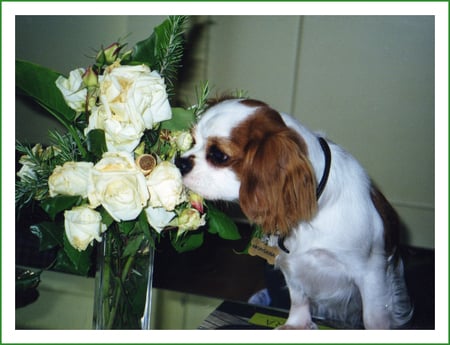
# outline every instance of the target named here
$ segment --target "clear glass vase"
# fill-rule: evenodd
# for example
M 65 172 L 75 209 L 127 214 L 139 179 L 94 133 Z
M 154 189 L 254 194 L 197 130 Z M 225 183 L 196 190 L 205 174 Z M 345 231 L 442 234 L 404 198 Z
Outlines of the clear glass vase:
M 119 231 L 118 227 L 114 227 L 103 234 L 103 239 L 99 246 L 96 277 L 93 325 L 94 329 L 150 329 L 154 256 L 154 246 L 142 235 L 135 237 L 126 236 Z

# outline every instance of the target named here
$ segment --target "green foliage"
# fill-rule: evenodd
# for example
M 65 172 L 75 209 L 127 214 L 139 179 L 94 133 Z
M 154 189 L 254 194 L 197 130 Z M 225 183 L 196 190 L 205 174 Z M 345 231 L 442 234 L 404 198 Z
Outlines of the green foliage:
M 124 258 L 126 257 L 135 255 L 140 247 L 144 239 L 142 235 L 138 236 L 137 236 L 128 240 L 123 252 L 122 257 Z
M 48 180 L 56 166 L 72 161 L 88 161 L 96 163 L 107 150 L 104 129 L 93 129 L 85 134 L 93 104 L 99 105 L 99 89 L 95 73 L 100 74 L 113 63 L 117 63 L 134 65 L 144 63 L 164 77 L 168 94 L 172 92 L 184 50 L 184 32 L 187 21 L 187 16 L 171 16 L 160 25 L 155 27 L 150 37 L 137 43 L 132 50 L 122 54 L 121 50 L 125 45 L 117 42 L 99 51 L 91 69 L 87 68 L 90 73 L 89 83 L 85 82 L 86 73 L 83 77 L 83 85 L 87 88 L 86 109 L 78 113 L 69 107 L 55 83 L 61 74 L 50 69 L 27 61 L 16 60 L 16 87 L 19 92 L 35 101 L 52 115 L 68 130 L 64 135 L 52 130 L 49 134 L 51 145 L 45 149 L 38 145 L 31 147 L 18 142 L 15 147 L 21 156 L 20 163 L 29 170 L 25 169 L 16 180 L 16 209 L 27 206 L 34 202 L 45 211 L 48 217 L 41 223 L 31 226 L 31 232 L 38 237 L 40 250 L 58 249 L 54 269 L 85 275 L 92 269 L 92 256 L 93 246 L 88 246 L 86 251 L 79 251 L 71 245 L 64 231 L 63 212 L 75 206 L 86 204 L 88 200 L 78 196 L 62 196 L 50 197 L 49 193 Z M 108 228 L 105 234 L 112 242 L 109 254 L 116 256 L 110 264 L 116 267 L 110 272 L 120 284 L 120 289 L 129 289 L 127 293 L 134 293 L 136 286 L 125 286 L 134 276 L 130 273 L 134 264 L 141 265 L 139 257 L 146 250 L 145 246 L 155 246 L 155 242 L 162 236 L 168 234 L 174 248 L 179 252 L 194 250 L 203 244 L 205 229 L 229 241 L 241 238 L 236 226 L 224 213 L 209 205 L 207 217 L 210 226 L 194 231 L 186 231 L 179 235 L 172 228 L 159 234 L 151 227 L 143 210 L 137 219 L 117 223 L 103 207 L 98 207 L 103 223 Z M 206 81 L 197 91 L 197 104 L 187 109 L 176 107 L 172 108 L 172 118 L 146 130 L 141 139 L 141 150 L 146 153 L 150 153 L 162 160 L 172 159 L 179 153 L 170 132 L 184 131 L 192 127 L 206 107 L 209 87 Z M 192 207 L 186 201 L 181 207 Z M 127 309 L 123 306 L 123 315 L 127 315 Z M 118 308 L 113 313 L 120 313 Z
M 87 150 L 91 153 L 97 158 L 100 158 L 105 151 L 106 153 L 107 149 L 105 135 L 104 131 L 100 129 L 92 129 L 94 130 L 90 130 L 87 134 L 86 139 Z
M 56 86 L 55 81 L 60 75 L 60 74 L 49 69 L 27 61 L 16 60 L 16 87 L 32 98 L 38 103 L 46 109 L 50 109 L 53 115 L 65 126 L 66 126 L 75 119 L 76 113 L 66 103 L 60 91 Z
M 59 195 L 54 197 L 45 199 L 41 201 L 40 205 L 43 210 L 49 215 L 52 220 L 55 220 L 57 214 L 71 208 L 76 205 L 80 204 L 82 198 L 79 196 L 69 196 Z
M 63 238 L 64 229 L 61 223 L 51 222 L 42 222 L 42 223 L 34 225 L 30 227 L 31 232 L 39 239 L 39 249 L 42 251 L 51 249 L 59 246 L 62 247 L 64 243 Z
M 196 120 L 195 115 L 192 111 L 187 109 L 176 107 L 172 109 L 172 118 L 169 120 L 161 122 L 161 129 L 164 129 L 172 131 L 181 131 L 192 127 Z
M 69 133 L 61 134 L 57 131 L 49 130 L 49 139 L 54 151 L 54 155 L 56 159 L 55 164 L 57 165 L 61 165 L 69 161 L 80 161 L 82 157 L 77 145 L 77 144 L 73 138 Z M 80 132 L 80 137 L 82 136 Z
M 118 223 L 118 227 L 121 233 L 128 236 L 133 230 L 135 226 L 135 222 L 133 221 L 122 221 Z
M 173 236 L 171 240 L 172 245 L 177 252 L 181 253 L 191 251 L 196 249 L 202 246 L 204 239 L 204 232 L 188 232 L 179 237 Z
M 208 210 L 207 215 L 209 228 L 208 229 L 209 233 L 218 234 L 222 238 L 228 240 L 237 240 L 241 238 L 238 229 L 236 225 L 229 217 L 219 210 L 211 205 L 208 205 Z
M 152 234 L 147 218 L 147 217 L 144 210 L 139 216 L 136 225 L 137 230 L 142 233 L 145 237 L 148 242 L 149 240 L 150 245 L 155 246 L 154 233 Z
M 139 61 L 147 64 L 153 70 L 157 70 L 161 76 L 165 78 L 168 94 L 172 92 L 178 69 L 180 65 L 183 54 L 183 48 L 184 41 L 183 34 L 185 25 L 187 21 L 187 16 L 171 16 L 161 24 L 155 28 L 150 37 L 137 43 L 133 49 L 132 58 L 135 61 Z
M 69 242 L 65 233 L 64 232 L 63 238 L 64 246 L 64 253 L 70 261 L 64 266 L 60 267 L 65 270 L 70 270 L 72 267 L 74 271 L 82 275 L 87 275 L 92 266 L 91 258 L 93 247 L 91 244 L 85 251 L 79 251 L 73 247 Z
M 34 173 L 27 173 L 19 179 L 16 179 L 16 186 L 15 203 L 18 210 L 27 206 L 30 205 L 33 200 L 42 200 L 48 196 L 48 178 L 52 173 L 54 169 L 57 165 L 63 164 L 64 158 L 62 154 L 63 150 L 59 148 L 57 152 L 52 146 L 44 150 L 41 145 L 37 145 L 32 148 L 28 145 L 24 145 L 17 141 L 16 146 L 17 152 L 23 156 L 20 159 L 20 163 L 27 166 Z
M 195 105 L 194 105 L 190 108 L 193 112 L 194 113 L 196 118 L 199 118 L 202 113 L 203 113 L 207 106 L 207 101 L 209 96 L 210 90 L 208 81 L 205 81 L 200 87 L 196 87 L 195 89 L 196 97 L 197 100 Z

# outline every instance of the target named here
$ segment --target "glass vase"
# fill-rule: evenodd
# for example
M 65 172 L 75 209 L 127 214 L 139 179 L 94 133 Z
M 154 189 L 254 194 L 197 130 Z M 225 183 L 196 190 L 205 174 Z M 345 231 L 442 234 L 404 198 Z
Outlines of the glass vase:
M 103 233 L 103 239 L 99 246 L 96 277 L 93 326 L 96 329 L 150 329 L 154 256 L 154 246 L 142 235 L 133 237 L 127 236 L 120 232 L 116 226 Z

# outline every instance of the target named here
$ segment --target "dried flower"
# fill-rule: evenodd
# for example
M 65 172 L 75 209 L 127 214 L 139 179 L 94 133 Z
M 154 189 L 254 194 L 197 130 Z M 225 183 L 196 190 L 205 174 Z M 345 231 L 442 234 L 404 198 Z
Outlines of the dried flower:
M 146 176 L 153 170 L 156 165 L 156 160 L 154 156 L 150 154 L 141 154 L 136 160 L 136 164 L 143 174 Z

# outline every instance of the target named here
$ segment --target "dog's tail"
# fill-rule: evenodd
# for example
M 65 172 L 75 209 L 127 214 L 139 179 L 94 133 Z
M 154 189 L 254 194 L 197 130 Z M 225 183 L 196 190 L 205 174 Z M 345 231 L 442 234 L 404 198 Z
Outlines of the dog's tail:
M 390 283 L 391 295 L 391 305 L 389 306 L 391 309 L 391 328 L 400 328 L 408 323 L 411 319 L 413 315 L 414 309 L 410 299 L 404 277 L 404 272 L 403 261 L 399 258 L 394 258 L 392 255 L 388 260 L 387 276 Z

